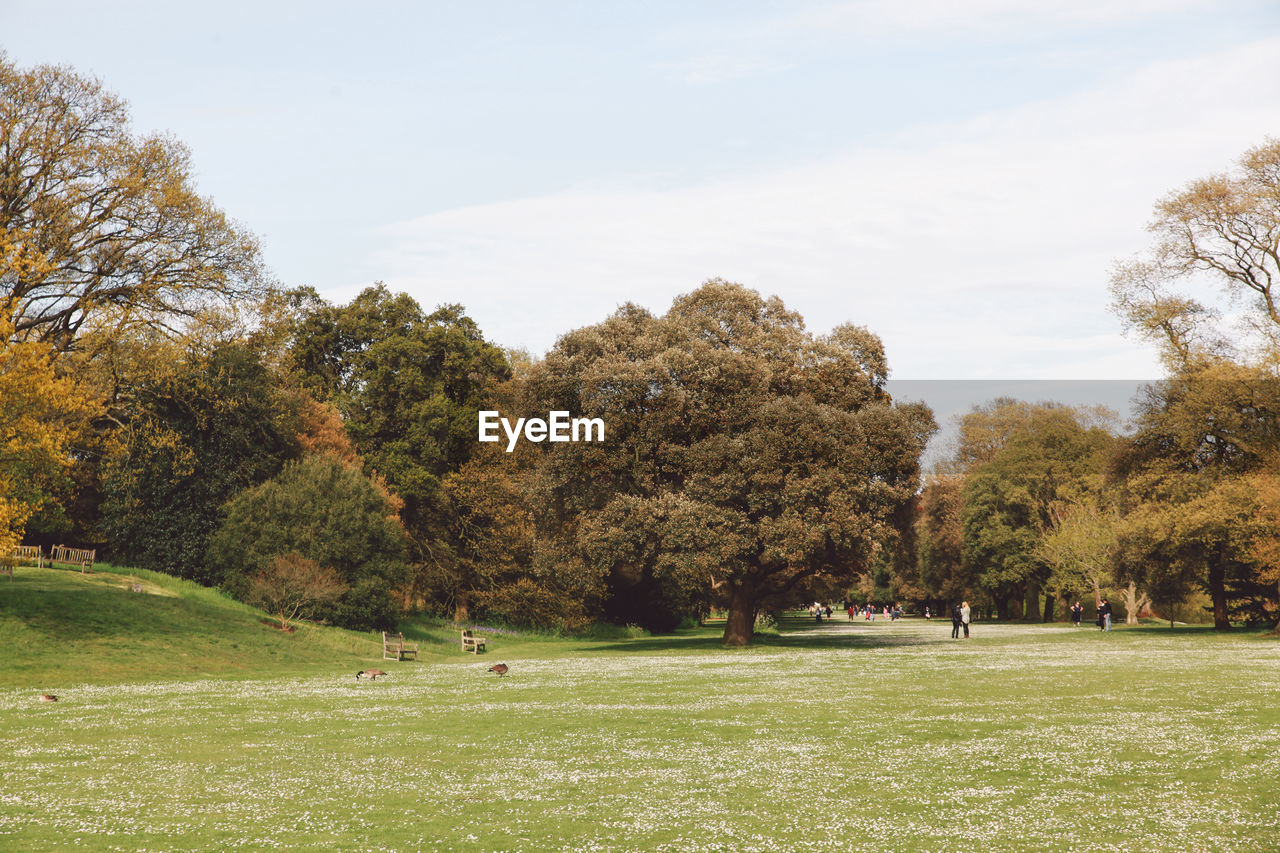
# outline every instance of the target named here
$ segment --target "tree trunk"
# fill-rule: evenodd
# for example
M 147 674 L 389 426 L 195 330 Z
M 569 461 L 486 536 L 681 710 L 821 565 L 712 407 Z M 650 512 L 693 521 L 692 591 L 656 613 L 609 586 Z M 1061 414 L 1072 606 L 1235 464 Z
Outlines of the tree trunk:
M 1054 595 L 1048 594 L 1045 598 L 1045 602 L 1043 616 L 1043 620 L 1045 623 L 1054 621 L 1056 600 Z
M 467 591 L 459 591 L 456 598 L 455 607 L 454 622 L 460 624 L 469 621 L 469 595 Z
M 1025 591 L 1021 588 L 1017 588 L 1012 593 L 1006 605 L 1009 610 L 1008 618 L 1012 621 L 1021 620 L 1024 615 L 1024 605 Z
M 1138 615 L 1150 602 L 1149 597 L 1144 593 L 1137 592 L 1136 582 L 1130 581 L 1127 588 L 1121 590 L 1126 610 L 1126 625 L 1134 625 L 1138 624 Z
M 1041 621 L 1040 602 L 1040 590 L 1038 584 L 1030 581 L 1027 585 L 1024 608 L 1024 618 L 1033 621 Z
M 744 586 L 734 586 L 731 592 L 723 641 L 723 645 L 740 647 L 748 645 L 753 637 L 756 609 L 755 597 L 752 590 Z
M 1216 547 L 1210 555 L 1208 566 L 1208 585 L 1213 608 L 1215 630 L 1222 631 L 1230 630 L 1230 626 L 1227 611 L 1225 584 L 1225 567 L 1220 547 Z

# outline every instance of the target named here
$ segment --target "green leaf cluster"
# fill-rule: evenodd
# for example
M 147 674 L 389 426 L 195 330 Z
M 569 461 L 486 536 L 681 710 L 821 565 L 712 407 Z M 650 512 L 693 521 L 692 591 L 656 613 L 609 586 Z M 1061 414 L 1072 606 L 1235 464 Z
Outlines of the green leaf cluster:
M 347 588 L 336 600 L 316 603 L 312 617 L 352 629 L 393 628 L 401 610 L 395 595 L 408 581 L 404 534 L 388 500 L 357 468 L 331 455 L 313 454 L 286 465 L 279 475 L 234 497 L 226 506 L 226 516 L 209 545 L 209 563 L 217 581 L 240 598 L 249 594 L 251 577 L 270 570 L 276 558 L 294 553 L 324 568 L 334 570 Z
M 103 527 L 113 553 L 125 562 L 210 584 L 220 579 L 205 563 L 209 540 L 220 523 L 222 505 L 238 493 L 277 474 L 284 462 L 298 455 L 296 406 L 280 388 L 254 351 L 238 343 L 226 343 L 207 351 L 188 350 L 162 372 L 133 377 L 135 401 L 119 438 L 118 448 L 103 466 Z

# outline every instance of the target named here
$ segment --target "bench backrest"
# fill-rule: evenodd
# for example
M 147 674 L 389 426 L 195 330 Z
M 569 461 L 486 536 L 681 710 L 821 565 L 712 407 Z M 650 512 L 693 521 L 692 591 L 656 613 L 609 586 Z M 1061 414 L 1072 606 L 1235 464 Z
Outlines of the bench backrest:
M 70 548 L 62 545 L 52 547 L 51 556 L 51 562 L 80 564 L 84 563 L 93 564 L 96 550 Z
M 389 646 L 401 646 L 404 642 L 403 635 L 400 633 L 395 633 L 383 632 L 384 645 Z

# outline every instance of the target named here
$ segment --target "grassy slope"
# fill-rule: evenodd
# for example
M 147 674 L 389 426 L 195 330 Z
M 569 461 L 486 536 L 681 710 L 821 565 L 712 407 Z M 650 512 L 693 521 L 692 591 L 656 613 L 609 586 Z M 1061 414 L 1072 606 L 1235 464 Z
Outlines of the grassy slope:
M 13 581 L 0 574 L 0 685 L 53 691 L 73 684 L 100 684 L 207 676 L 258 677 L 274 674 L 356 670 L 373 665 L 389 670 L 413 663 L 382 662 L 380 634 L 305 625 L 290 635 L 264 623 L 265 614 L 205 587 L 157 573 L 101 565 L 90 575 L 71 570 L 18 567 Z M 419 619 L 402 626 L 407 637 L 419 643 L 421 660 L 462 658 L 454 628 Z M 502 638 L 504 647 L 569 648 L 570 641 Z M 142 594 L 130 590 L 134 582 L 144 585 Z

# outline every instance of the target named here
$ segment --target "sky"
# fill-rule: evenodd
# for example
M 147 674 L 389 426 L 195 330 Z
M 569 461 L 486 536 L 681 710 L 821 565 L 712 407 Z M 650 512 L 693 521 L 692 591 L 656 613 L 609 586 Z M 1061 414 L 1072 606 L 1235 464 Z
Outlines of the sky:
M 1106 291 L 1112 265 L 1151 245 L 1146 228 L 1155 201 L 1195 178 L 1226 170 L 1244 151 L 1280 134 L 1280 0 L 831 0 L 827 2 L 398 2 L 36 3 L 0 0 L 0 46 L 17 65 L 65 64 L 98 77 L 130 103 L 137 131 L 168 133 L 190 146 L 198 189 L 263 240 L 265 261 L 283 285 L 311 285 L 330 301 L 345 302 L 377 280 L 427 306 L 461 302 L 492 342 L 541 354 L 565 331 L 602 320 L 626 301 L 663 313 L 675 297 L 716 276 L 780 297 L 819 333 L 845 321 L 867 326 L 883 338 L 894 379 L 1117 380 L 1159 376 L 1154 347 L 1124 334 Z

